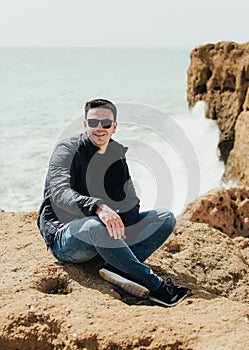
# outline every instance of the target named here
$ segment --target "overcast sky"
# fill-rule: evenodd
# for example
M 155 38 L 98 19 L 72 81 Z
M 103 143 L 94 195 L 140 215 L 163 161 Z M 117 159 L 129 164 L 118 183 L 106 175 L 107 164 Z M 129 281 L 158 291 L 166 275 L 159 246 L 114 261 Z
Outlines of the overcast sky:
M 249 41 L 249 31 L 248 24 L 249 0 L 238 0 L 234 1 L 224 0 L 119 0 L 0 0 L 0 46 L 137 46 L 195 46 L 211 42 L 230 40 L 241 43 Z

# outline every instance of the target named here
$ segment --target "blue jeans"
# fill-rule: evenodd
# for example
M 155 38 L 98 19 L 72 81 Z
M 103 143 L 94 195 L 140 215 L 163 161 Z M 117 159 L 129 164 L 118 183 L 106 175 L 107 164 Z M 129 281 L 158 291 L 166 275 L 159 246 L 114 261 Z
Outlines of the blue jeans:
M 143 263 L 153 252 L 165 242 L 173 230 L 176 222 L 173 213 L 162 210 L 151 210 L 140 213 L 138 223 L 132 226 L 125 228 L 126 239 L 118 239 L 116 240 L 109 236 L 107 229 L 97 216 L 90 216 L 74 220 L 67 224 L 57 231 L 51 253 L 60 261 L 74 263 L 83 263 L 89 261 L 98 254 L 108 263 L 123 272 L 129 275 L 153 292 L 161 285 L 162 279 L 154 273 L 150 267 Z

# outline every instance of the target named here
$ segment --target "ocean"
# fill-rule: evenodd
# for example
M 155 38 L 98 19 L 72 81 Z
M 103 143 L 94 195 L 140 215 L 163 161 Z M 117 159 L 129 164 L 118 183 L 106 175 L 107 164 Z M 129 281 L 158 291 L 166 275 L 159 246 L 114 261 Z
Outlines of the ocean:
M 160 206 L 167 207 L 177 214 L 181 213 L 187 204 L 201 194 L 221 185 L 221 178 L 224 168 L 218 158 L 217 147 L 219 132 L 215 121 L 207 120 L 204 116 L 205 104 L 199 103 L 190 113 L 187 103 L 187 70 L 190 63 L 189 55 L 192 48 L 156 48 L 150 49 L 120 48 L 0 48 L 0 93 L 1 97 L 0 110 L 1 135 L 0 196 L 0 208 L 9 211 L 36 211 L 42 200 L 44 183 L 50 155 L 58 139 L 83 131 L 82 118 L 82 111 L 85 101 L 97 97 L 107 98 L 117 104 L 119 113 L 119 124 L 114 139 L 128 146 L 127 158 L 136 189 L 141 199 L 141 208 L 145 209 Z

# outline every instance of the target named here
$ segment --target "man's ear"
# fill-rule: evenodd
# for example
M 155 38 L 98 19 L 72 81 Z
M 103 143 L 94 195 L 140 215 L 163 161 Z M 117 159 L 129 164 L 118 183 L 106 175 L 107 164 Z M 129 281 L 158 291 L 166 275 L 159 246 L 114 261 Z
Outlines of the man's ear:
M 87 125 L 87 121 L 85 119 L 83 122 L 84 129 L 86 129 Z
M 117 128 L 117 124 L 118 125 L 116 121 L 114 123 L 113 133 L 115 133 Z

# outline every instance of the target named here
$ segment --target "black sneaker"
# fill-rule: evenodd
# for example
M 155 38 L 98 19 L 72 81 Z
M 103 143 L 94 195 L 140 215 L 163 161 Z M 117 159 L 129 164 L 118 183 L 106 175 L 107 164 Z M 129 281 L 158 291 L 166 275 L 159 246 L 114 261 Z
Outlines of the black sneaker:
M 129 293 L 138 297 L 142 297 L 144 298 L 148 297 L 149 293 L 149 290 L 138 282 L 128 275 L 120 271 L 112 266 L 108 264 L 101 269 L 100 268 L 99 273 L 101 277 L 109 282 L 114 284 L 120 287 Z
M 151 292 L 149 298 L 151 300 L 166 306 L 173 306 L 177 304 L 181 301 L 187 296 L 191 293 L 191 290 L 187 288 L 174 285 L 169 277 L 166 281 L 162 282 L 161 286 L 154 292 Z

